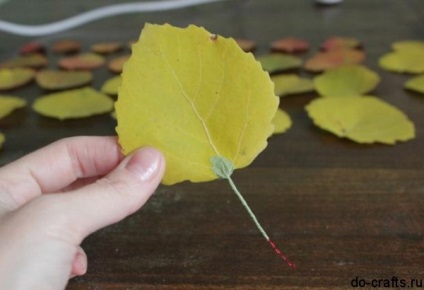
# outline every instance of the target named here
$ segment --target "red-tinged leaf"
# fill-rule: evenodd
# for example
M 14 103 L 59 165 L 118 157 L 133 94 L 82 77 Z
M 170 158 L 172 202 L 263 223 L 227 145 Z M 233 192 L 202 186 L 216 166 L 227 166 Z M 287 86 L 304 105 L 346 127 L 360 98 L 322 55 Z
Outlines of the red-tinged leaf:
M 271 47 L 272 51 L 280 52 L 293 53 L 299 53 L 308 51 L 310 46 L 308 42 L 302 39 L 290 37 L 288 38 L 284 38 L 277 40 L 276 40 L 271 43 Z
M 361 44 L 360 43 L 357 39 L 348 37 L 340 37 L 336 36 L 334 37 L 328 38 L 327 40 L 322 43 L 321 48 L 322 50 L 327 51 L 339 49 L 354 49 L 359 48 Z
M 123 45 L 121 43 L 117 42 L 105 42 L 101 43 L 93 44 L 91 47 L 91 51 L 95 53 L 102 54 L 108 54 L 113 53 L 119 51 L 123 49 Z
M 318 53 L 310 59 L 305 63 L 304 68 L 309 71 L 318 72 L 346 65 L 354 64 L 358 64 L 362 63 L 365 59 L 365 53 L 359 50 L 345 49 L 338 49 L 330 51 Z
M 248 52 L 252 52 L 256 49 L 257 45 L 256 42 L 251 40 L 245 39 L 236 38 L 235 40 L 237 44 L 241 47 L 243 51 Z
M 0 63 L 0 67 L 3 68 L 13 68 L 24 67 L 38 69 L 46 66 L 48 62 L 47 58 L 43 55 L 38 53 L 32 53 L 34 54 L 23 55 L 6 61 L 2 63 Z
M 124 63 L 129 59 L 130 55 L 122 55 L 124 56 L 117 57 L 111 60 L 108 64 L 108 68 L 111 72 L 116 73 L 121 73 L 123 68 Z
M 0 69 L 0 90 L 9 90 L 17 88 L 22 86 L 32 81 L 35 75 L 35 71 L 31 69 L 27 68 L 3 68 L 5 69 Z
M 51 48 L 53 52 L 60 54 L 68 54 L 75 53 L 79 52 L 81 48 L 81 44 L 78 42 L 74 40 L 60 40 L 53 44 L 52 48 Z
M 93 53 L 84 53 L 86 54 L 82 54 L 62 59 L 59 62 L 59 66 L 64 69 L 69 70 L 92 70 L 97 68 L 103 65 L 105 61 L 103 56 Z
M 23 45 L 20 49 L 20 54 L 22 55 L 26 55 L 36 53 L 45 53 L 45 49 L 44 45 L 38 42 L 34 41 L 33 42 L 29 42 Z

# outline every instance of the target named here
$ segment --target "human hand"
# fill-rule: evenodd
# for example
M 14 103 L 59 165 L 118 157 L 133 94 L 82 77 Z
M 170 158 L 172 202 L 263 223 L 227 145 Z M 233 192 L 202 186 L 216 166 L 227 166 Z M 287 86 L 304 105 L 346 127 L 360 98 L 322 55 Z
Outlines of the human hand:
M 1 289 L 44 289 L 64 289 L 70 277 L 85 274 L 87 267 L 87 259 L 85 253 L 79 246 L 83 239 L 96 230 L 117 222 L 138 210 L 147 200 L 157 187 L 163 175 L 165 164 L 164 158 L 158 151 L 152 148 L 139 149 L 124 159 L 115 137 L 75 137 L 58 141 L 5 166 L 0 169 L 0 281 Z

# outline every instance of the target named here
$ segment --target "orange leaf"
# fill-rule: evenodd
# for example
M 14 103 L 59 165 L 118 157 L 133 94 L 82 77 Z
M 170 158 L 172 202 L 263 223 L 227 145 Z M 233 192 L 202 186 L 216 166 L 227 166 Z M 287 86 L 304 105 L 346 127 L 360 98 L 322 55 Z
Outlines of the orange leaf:
M 306 62 L 304 66 L 305 69 L 310 71 L 317 72 L 339 67 L 343 65 L 353 64 L 357 64 L 362 63 L 365 59 L 365 54 L 363 51 L 348 49 L 336 49 L 338 50 L 333 50 L 326 52 L 322 52 L 318 53 Z
M 64 69 L 71 70 L 91 70 L 99 67 L 103 65 L 105 61 L 104 59 L 105 58 L 100 55 L 93 53 L 84 53 L 86 54 L 81 54 L 76 56 L 68 57 L 60 60 L 59 62 L 59 66 Z
M 335 37 L 328 38 L 321 46 L 321 50 L 327 51 L 344 48 L 349 49 L 355 49 L 359 47 L 360 47 L 360 43 L 357 39 L 353 38 L 343 37 L 339 37 L 335 36 Z
M 271 48 L 273 51 L 280 52 L 293 53 L 306 52 L 309 48 L 309 43 L 306 41 L 302 39 L 290 37 L 288 38 L 284 38 L 277 40 L 273 41 L 271 44 Z
M 237 38 L 235 39 L 234 39 L 238 45 L 242 48 L 243 51 L 248 52 L 253 52 L 256 48 L 256 42 L 255 42 L 251 40 L 245 39 L 241 39 Z
M 75 53 L 81 50 L 81 45 L 79 42 L 72 40 L 60 40 L 53 44 L 52 48 L 51 48 L 53 52 L 62 54 L 66 54 Z

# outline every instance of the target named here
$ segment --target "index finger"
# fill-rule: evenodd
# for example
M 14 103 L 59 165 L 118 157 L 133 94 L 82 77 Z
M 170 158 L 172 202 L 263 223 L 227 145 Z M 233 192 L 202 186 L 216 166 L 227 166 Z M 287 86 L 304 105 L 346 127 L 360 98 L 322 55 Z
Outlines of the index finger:
M 0 169 L 0 204 L 10 210 L 16 209 L 35 197 L 45 193 L 49 193 L 56 192 L 80 178 L 99 176 L 105 175 L 114 169 L 120 162 L 123 158 L 116 137 L 72 137 L 57 141 L 47 146 L 25 156 L 1 168 Z

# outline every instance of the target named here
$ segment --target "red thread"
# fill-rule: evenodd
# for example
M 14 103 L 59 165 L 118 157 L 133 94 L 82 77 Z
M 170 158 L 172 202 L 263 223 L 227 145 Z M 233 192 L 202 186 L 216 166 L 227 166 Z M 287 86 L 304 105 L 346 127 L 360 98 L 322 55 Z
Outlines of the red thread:
M 278 248 L 276 245 L 274 245 L 276 244 L 269 239 L 267 241 L 271 246 L 274 250 L 277 255 L 287 263 L 287 265 L 294 269 L 296 268 L 296 265 L 287 258 Z

